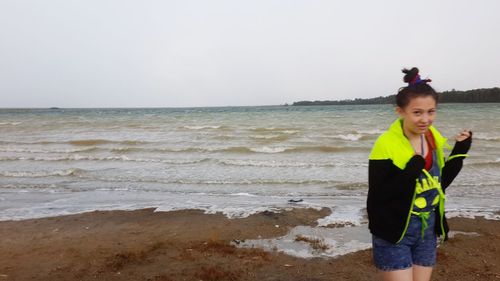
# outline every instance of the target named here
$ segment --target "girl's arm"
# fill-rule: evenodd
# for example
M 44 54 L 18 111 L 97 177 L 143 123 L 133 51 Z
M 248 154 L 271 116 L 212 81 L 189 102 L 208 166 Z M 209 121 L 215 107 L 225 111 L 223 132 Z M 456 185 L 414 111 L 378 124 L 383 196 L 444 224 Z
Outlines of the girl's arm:
M 444 190 L 451 184 L 460 171 L 463 165 L 463 160 L 471 146 L 472 140 L 472 131 L 463 130 L 456 138 L 456 142 L 454 147 L 451 153 L 442 170 L 442 174 L 441 185 Z

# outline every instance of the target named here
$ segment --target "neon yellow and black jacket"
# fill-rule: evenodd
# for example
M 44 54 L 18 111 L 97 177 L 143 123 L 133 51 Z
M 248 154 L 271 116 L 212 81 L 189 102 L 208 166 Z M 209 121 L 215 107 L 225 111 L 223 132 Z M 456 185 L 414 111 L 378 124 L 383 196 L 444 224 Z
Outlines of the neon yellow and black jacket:
M 402 120 L 398 119 L 376 141 L 370 155 L 369 162 L 369 188 L 367 202 L 367 208 L 370 232 L 383 239 L 393 243 L 398 243 L 403 237 L 406 231 L 412 211 L 416 194 L 417 180 L 423 171 L 425 163 L 423 156 L 416 155 L 408 139 L 403 135 Z M 437 184 L 444 199 L 444 191 L 458 174 L 462 167 L 463 161 L 470 147 L 472 138 L 456 143 L 446 162 L 443 150 L 444 147 L 450 148 L 446 143 L 447 139 L 442 136 L 432 125 L 430 130 L 434 138 L 436 154 L 441 176 Z M 439 212 L 436 216 L 436 233 L 441 236 L 446 237 L 448 229 L 444 215 L 444 200 L 442 200 L 436 207 Z

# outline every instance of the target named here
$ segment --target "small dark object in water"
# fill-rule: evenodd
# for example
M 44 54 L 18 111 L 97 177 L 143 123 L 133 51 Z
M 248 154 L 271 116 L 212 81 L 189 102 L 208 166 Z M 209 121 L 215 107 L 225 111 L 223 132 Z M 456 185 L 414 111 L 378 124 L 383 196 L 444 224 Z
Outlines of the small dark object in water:
M 240 244 L 245 242 L 245 241 L 243 238 L 242 240 L 238 239 L 234 239 L 231 241 L 237 245 L 241 245 Z
M 303 199 L 291 199 L 287 201 L 290 203 L 298 203 L 303 201 Z

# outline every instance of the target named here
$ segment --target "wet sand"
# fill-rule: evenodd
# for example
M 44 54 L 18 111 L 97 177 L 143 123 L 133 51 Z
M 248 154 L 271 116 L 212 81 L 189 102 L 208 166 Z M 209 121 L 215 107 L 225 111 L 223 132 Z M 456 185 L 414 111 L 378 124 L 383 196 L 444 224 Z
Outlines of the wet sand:
M 169 212 L 155 212 L 152 208 L 133 211 L 99 211 L 74 215 L 29 220 L 0 222 L 0 280 L 146 280 L 165 281 L 198 280 L 220 281 L 229 280 L 285 280 L 289 281 L 338 280 L 378 280 L 371 259 L 371 250 L 365 250 L 335 258 L 321 258 L 305 259 L 289 256 L 279 252 L 268 252 L 258 249 L 236 248 L 233 241 L 284 236 L 293 226 L 304 225 L 314 226 L 318 218 L 328 215 L 330 210 L 294 209 L 278 213 L 266 212 L 239 219 L 228 219 L 221 214 L 208 214 L 195 210 L 188 210 Z M 455 218 L 450 220 L 450 228 L 458 233 L 438 249 L 438 264 L 431 280 L 500 280 L 500 221 Z M 465 234 L 473 232 L 479 235 Z

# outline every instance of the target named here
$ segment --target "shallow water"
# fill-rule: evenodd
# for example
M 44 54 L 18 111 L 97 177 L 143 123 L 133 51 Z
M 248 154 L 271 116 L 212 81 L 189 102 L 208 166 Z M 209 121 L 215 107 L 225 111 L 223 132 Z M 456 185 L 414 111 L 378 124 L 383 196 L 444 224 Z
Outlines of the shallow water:
M 326 224 L 348 222 L 359 226 L 363 217 L 367 188 L 367 160 L 372 144 L 396 117 L 391 105 L 361 105 L 357 106 L 333 106 L 287 107 L 283 106 L 162 109 L 0 109 L 0 220 L 31 218 L 75 213 L 94 210 L 131 209 L 154 207 L 164 211 L 191 208 L 224 213 L 230 217 L 245 216 L 260 211 L 291 207 L 329 207 L 335 213 L 324 219 Z M 474 144 L 463 170 L 449 190 L 447 209 L 458 215 L 481 214 L 489 217 L 500 209 L 500 122 L 499 104 L 441 104 L 435 126 L 447 137 L 451 137 L 462 128 L 471 128 L 474 133 Z M 298 203 L 288 203 L 289 199 L 303 199 Z

